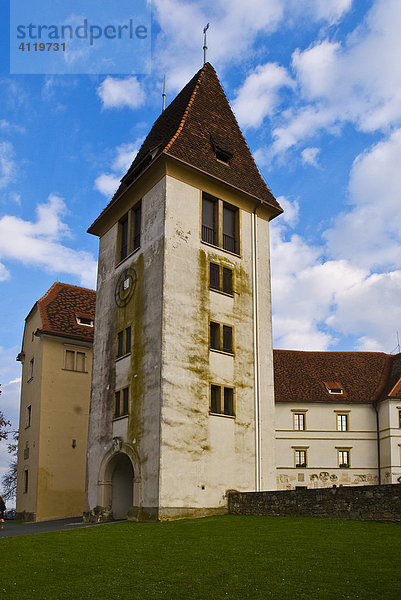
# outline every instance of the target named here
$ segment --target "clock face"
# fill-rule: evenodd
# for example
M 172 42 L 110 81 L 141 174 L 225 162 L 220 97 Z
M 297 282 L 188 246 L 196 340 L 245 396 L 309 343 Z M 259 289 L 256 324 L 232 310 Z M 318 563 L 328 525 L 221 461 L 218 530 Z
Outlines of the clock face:
M 130 300 L 134 293 L 137 281 L 137 276 L 136 272 L 134 268 L 131 267 L 124 269 L 120 275 L 116 285 L 115 292 L 115 301 L 118 307 L 122 307 L 126 306 Z

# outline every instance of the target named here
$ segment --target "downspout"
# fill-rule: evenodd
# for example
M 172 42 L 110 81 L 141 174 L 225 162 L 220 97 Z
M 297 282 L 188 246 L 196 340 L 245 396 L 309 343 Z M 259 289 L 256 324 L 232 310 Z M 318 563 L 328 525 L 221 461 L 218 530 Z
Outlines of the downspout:
M 381 460 L 380 439 L 380 423 L 379 416 L 378 403 L 376 402 L 375 401 L 373 405 L 376 413 L 376 418 L 377 440 L 377 450 L 378 470 L 378 484 L 381 485 Z
M 253 330 L 254 352 L 254 394 L 255 416 L 255 485 L 256 491 L 261 491 L 261 448 L 260 413 L 260 367 L 259 344 L 259 329 L 258 296 L 257 240 L 257 217 L 256 212 L 258 207 L 256 207 L 251 216 L 252 220 L 251 225 L 252 263 L 252 278 L 253 300 Z

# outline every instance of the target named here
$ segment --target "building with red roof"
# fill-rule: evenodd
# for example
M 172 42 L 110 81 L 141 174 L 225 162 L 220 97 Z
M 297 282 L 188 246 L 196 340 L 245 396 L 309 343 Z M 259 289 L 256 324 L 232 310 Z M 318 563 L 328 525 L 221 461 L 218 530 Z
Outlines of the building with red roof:
M 23 339 L 22 349 L 17 358 L 22 364 L 22 377 L 17 478 L 17 518 L 28 520 L 43 520 L 81 515 L 84 507 L 87 437 L 96 291 L 57 282 L 35 304 L 26 318 Z
M 330 487 L 334 485 L 384 484 L 401 482 L 401 354 L 391 355 L 379 352 L 309 352 L 282 350 L 274 350 L 274 368 L 277 472 L 277 489 L 293 489 L 299 487 Z

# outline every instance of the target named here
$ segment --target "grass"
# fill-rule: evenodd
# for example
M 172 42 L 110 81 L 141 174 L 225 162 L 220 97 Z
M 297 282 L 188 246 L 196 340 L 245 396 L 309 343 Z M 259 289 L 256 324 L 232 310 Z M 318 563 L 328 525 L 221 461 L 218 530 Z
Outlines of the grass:
M 177 599 L 182 600 L 268 600 L 315 600 L 324 599 L 401 600 L 401 590 L 399 562 L 401 554 L 401 527 L 395 524 L 304 518 L 226 516 L 152 524 L 124 522 L 60 532 L 0 539 L 0 598 L 14 599 L 67 600 L 83 599 L 110 600 L 124 599 L 137 600 Z

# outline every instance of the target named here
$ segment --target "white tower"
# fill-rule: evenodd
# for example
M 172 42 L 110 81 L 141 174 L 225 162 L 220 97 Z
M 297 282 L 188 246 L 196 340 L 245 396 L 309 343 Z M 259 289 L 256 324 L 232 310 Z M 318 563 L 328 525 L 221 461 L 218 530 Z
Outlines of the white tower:
M 269 221 L 282 211 L 259 173 L 212 66 L 207 62 L 158 118 L 111 202 L 88 230 L 100 238 L 93 377 L 88 445 L 87 518 L 125 517 L 136 519 L 161 519 L 209 514 L 224 511 L 226 489 L 250 490 L 271 489 L 275 487 L 274 406 L 269 253 Z

